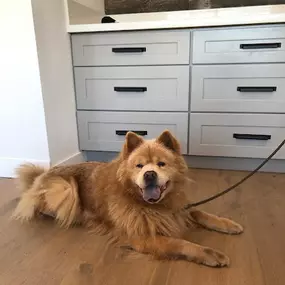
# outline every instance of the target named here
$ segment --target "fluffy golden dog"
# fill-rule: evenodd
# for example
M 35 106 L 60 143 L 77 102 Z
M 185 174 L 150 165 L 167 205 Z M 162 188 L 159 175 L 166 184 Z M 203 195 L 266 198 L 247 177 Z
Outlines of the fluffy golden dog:
M 219 267 L 229 265 L 229 258 L 219 251 L 183 240 L 183 236 L 193 223 L 199 224 L 208 229 L 231 234 L 238 234 L 243 231 L 242 226 L 228 219 L 219 217 L 194 209 L 184 210 L 185 204 L 190 203 L 189 196 L 189 180 L 187 176 L 187 166 L 181 154 L 179 143 L 169 131 L 165 131 L 156 139 L 148 141 L 132 132 L 128 133 L 121 153 L 116 159 L 108 163 L 88 162 L 75 165 L 54 167 L 48 170 L 32 165 L 24 165 L 18 168 L 18 176 L 19 184 L 23 192 L 21 199 L 14 213 L 14 217 L 23 220 L 30 220 L 40 213 L 51 215 L 64 227 L 69 227 L 76 223 L 92 226 L 101 233 L 111 235 L 119 241 L 127 242 L 133 250 L 160 258 L 171 259 L 183 259 L 210 266 Z

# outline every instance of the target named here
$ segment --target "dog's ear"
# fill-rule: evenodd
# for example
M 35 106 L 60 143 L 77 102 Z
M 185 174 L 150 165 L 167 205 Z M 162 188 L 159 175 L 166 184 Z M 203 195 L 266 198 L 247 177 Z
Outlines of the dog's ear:
M 166 129 L 156 140 L 156 141 L 162 144 L 167 148 L 180 155 L 181 154 L 181 150 L 180 145 L 176 138 L 167 130 Z
M 128 132 L 126 136 L 124 145 L 123 150 L 123 156 L 126 157 L 139 146 L 144 142 L 143 138 L 142 137 L 138 135 L 133 132 Z

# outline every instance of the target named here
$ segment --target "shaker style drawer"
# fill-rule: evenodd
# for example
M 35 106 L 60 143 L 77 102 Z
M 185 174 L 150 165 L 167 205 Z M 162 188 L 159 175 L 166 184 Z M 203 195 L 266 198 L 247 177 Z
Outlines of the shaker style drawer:
M 273 27 L 243 28 L 213 29 L 207 30 L 198 30 L 193 32 L 193 63 L 197 64 L 214 63 L 220 64 L 223 63 L 251 63 L 274 62 L 285 62 L 285 27 L 271 26 Z
M 120 151 L 122 147 L 127 131 L 133 131 L 144 137 L 146 139 L 152 139 L 156 137 L 165 130 L 167 129 L 173 133 L 181 143 L 182 153 L 187 154 L 188 113 L 166 113 L 128 112 L 115 112 L 79 111 L 77 113 L 80 150 L 111 151 Z
M 190 155 L 229 157 L 267 158 L 274 149 L 284 140 L 285 132 L 285 115 L 259 114 L 197 114 L 190 115 L 190 127 L 189 150 Z M 285 159 L 285 149 L 283 148 L 273 157 L 276 159 Z
M 189 93 L 189 66 L 158 66 L 148 67 L 144 66 L 142 67 L 78 67 L 74 68 L 77 105 L 77 109 L 96 110 L 135 110 L 158 111 L 188 111 Z
M 223 65 L 201 66 L 193 66 L 192 71 L 191 102 L 191 111 L 196 112 L 204 111 L 231 112 L 246 112 L 281 113 L 285 113 L 285 64 L 257 64 L 253 65 Z
M 93 66 L 136 65 L 154 65 L 177 64 L 189 64 L 190 30 L 175 30 L 173 31 L 122 32 L 108 33 L 102 34 L 98 33 L 94 34 L 76 34 L 71 36 L 72 44 L 73 62 L 74 66 Z

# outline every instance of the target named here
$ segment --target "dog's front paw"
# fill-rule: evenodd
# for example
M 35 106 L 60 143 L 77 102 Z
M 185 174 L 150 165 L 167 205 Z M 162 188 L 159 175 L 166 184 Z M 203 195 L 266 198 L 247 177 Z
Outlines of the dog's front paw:
M 209 248 L 204 248 L 203 251 L 203 255 L 200 261 L 202 264 L 212 267 L 224 267 L 229 266 L 230 262 L 230 261 L 229 257 L 224 254 L 223 253 L 213 249 Z
M 235 235 L 240 234 L 244 231 L 243 227 L 239 224 L 231 220 L 224 218 L 225 227 L 226 231 L 225 231 L 226 233 Z

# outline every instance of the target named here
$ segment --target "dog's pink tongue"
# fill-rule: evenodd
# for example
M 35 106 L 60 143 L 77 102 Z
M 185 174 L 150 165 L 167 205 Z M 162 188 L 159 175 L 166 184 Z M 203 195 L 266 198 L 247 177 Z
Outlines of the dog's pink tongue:
M 145 201 L 149 201 L 150 199 L 157 200 L 159 199 L 161 194 L 160 189 L 158 186 L 151 186 L 153 187 L 148 187 L 143 190 L 143 198 Z

